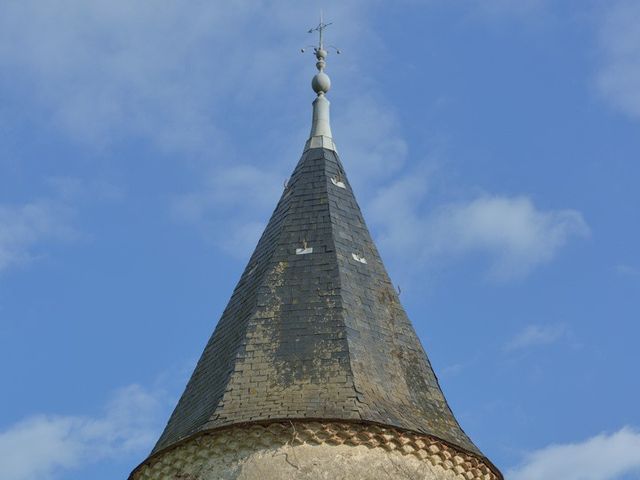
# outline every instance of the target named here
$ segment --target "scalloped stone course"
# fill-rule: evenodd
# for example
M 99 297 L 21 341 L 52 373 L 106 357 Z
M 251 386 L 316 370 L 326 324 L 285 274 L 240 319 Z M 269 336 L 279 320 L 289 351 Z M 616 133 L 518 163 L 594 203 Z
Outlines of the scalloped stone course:
M 391 428 L 368 424 L 328 422 L 291 422 L 287 421 L 231 427 L 201 434 L 151 458 L 132 473 L 130 480 L 202 480 L 227 479 L 250 480 L 301 479 L 361 479 L 462 480 L 501 480 L 480 457 L 458 451 L 435 438 Z

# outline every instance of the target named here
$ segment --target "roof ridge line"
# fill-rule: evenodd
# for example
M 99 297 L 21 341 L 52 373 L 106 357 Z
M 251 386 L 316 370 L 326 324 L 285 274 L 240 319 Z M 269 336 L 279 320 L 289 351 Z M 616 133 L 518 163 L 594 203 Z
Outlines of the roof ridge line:
M 209 346 L 211 341 L 217 334 L 222 321 L 233 307 L 233 299 L 237 292 L 248 279 L 247 278 L 261 262 L 265 267 L 258 282 L 259 287 L 263 286 L 265 281 L 269 278 L 269 266 L 273 257 L 276 253 L 276 248 L 273 248 L 267 256 L 259 261 L 254 258 L 259 249 L 257 247 L 249 259 L 235 287 L 227 304 L 223 310 L 217 323 L 205 346 L 203 353 L 199 359 L 181 395 L 180 401 L 184 393 L 188 390 L 201 362 L 205 361 L 204 354 Z M 247 313 L 242 322 L 235 321 L 235 325 L 240 325 L 243 335 L 246 336 L 251 320 L 255 315 L 255 311 L 259 298 L 256 294 L 251 300 L 251 305 L 247 306 Z M 239 353 L 243 347 L 242 343 L 238 343 L 230 357 L 231 364 L 227 370 L 225 385 L 228 386 L 229 381 L 240 357 Z M 216 406 L 203 423 L 205 425 L 218 415 L 219 405 L 223 402 L 226 389 L 226 386 L 216 401 Z M 278 209 L 284 208 L 285 213 L 290 206 L 282 203 L 289 200 L 288 190 L 285 190 L 269 218 L 273 218 Z M 168 445 L 160 445 L 166 431 L 164 431 L 152 449 L 151 455 L 165 449 Z M 287 216 L 283 214 L 281 223 L 276 225 L 278 232 L 274 235 L 278 237 L 282 234 Z M 181 437 L 178 441 L 191 437 L 199 431 L 200 427 L 196 426 L 194 430 Z M 180 407 L 179 401 L 174 408 L 165 429 L 170 425 L 174 415 Z M 257 243 L 258 246 L 264 239 L 267 234 L 266 228 Z M 173 439 L 169 444 L 176 443 Z
M 334 208 L 331 201 L 330 189 L 333 185 L 337 186 L 334 179 L 327 168 L 329 164 L 326 157 L 323 157 L 324 162 L 325 182 L 326 193 L 328 201 L 328 206 L 331 230 L 332 231 L 331 242 L 333 253 L 337 268 L 337 285 L 338 291 L 342 291 L 343 285 L 343 278 L 342 269 L 338 257 L 338 249 L 335 240 L 335 224 L 333 220 L 334 216 L 333 212 Z M 346 352 L 348 371 L 350 375 L 350 382 L 354 392 L 354 409 L 362 421 L 362 416 L 360 411 L 357 407 L 358 399 L 358 390 L 356 386 L 356 377 L 354 373 L 350 349 L 347 347 Z M 348 346 L 349 341 L 346 323 L 344 320 L 347 314 L 347 309 L 342 295 L 338 295 L 339 310 L 343 320 L 340 325 L 340 329 L 344 332 L 344 340 Z M 341 177 L 340 181 L 344 180 L 344 170 L 338 159 L 338 163 Z M 337 151 L 334 149 L 324 149 L 327 150 L 332 150 L 337 160 Z

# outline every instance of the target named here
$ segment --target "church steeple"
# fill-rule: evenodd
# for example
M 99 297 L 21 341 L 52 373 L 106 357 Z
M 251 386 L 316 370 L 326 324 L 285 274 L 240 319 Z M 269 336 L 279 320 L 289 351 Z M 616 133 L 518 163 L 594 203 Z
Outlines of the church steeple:
M 304 151 L 271 218 L 166 427 L 149 458 L 132 473 L 131 480 L 154 480 L 240 478 L 341 478 L 368 479 L 396 478 L 501 480 L 501 473 L 487 460 L 460 427 L 446 401 L 425 352 L 399 300 L 366 225 L 333 142 L 329 121 L 329 78 L 324 72 L 326 54 L 322 34 L 327 25 L 320 21 L 320 44 L 314 49 L 318 71 L 312 83 L 317 96 L 313 103 L 313 126 Z

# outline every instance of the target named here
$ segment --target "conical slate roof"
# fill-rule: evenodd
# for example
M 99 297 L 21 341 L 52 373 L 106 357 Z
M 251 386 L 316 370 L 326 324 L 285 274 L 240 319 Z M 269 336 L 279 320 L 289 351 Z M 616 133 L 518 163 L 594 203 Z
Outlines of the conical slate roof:
M 309 140 L 268 224 L 165 429 L 150 455 L 159 459 L 167 452 L 167 462 L 171 463 L 170 449 L 202 433 L 233 426 L 311 421 L 353 423 L 366 428 L 390 428 L 431 436 L 459 451 L 482 457 L 482 462 L 502 478 L 461 429 L 448 406 L 429 361 L 393 287 L 366 225 L 333 142 L 329 119 L 329 103 L 325 95 L 332 84 L 324 71 L 327 52 L 323 47 L 322 31 L 329 25 L 321 21 L 318 27 L 320 42 L 314 50 L 318 72 L 311 83 L 317 97 L 313 103 L 313 121 Z
M 431 435 L 471 453 L 481 454 L 460 427 L 446 402 L 430 363 L 398 298 L 367 227 L 332 141 L 324 137 L 313 137 L 308 144 L 180 400 L 155 448 L 155 453 L 199 432 L 233 424 L 288 419 L 323 419 L 373 422 Z M 330 147 L 311 148 L 316 144 Z

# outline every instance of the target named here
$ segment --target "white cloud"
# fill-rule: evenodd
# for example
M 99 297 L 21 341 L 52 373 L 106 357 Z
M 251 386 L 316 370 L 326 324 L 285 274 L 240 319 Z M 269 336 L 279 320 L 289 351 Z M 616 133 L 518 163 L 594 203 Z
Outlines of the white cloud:
M 640 433 L 633 429 L 627 427 L 611 434 L 602 433 L 579 443 L 552 445 L 529 454 L 523 464 L 507 473 L 507 477 L 511 480 L 530 480 L 551 479 L 574 480 L 612 480 L 621 479 L 625 475 L 640 472 Z
M 509 0 L 475 0 L 473 3 L 476 9 L 481 13 L 490 17 L 501 17 L 506 15 L 526 18 L 530 19 L 532 15 L 539 14 L 543 12 L 547 4 L 547 0 L 521 0 L 517 1 Z
M 567 333 L 566 325 L 561 324 L 549 325 L 544 326 L 538 325 L 530 325 L 524 328 L 521 332 L 516 335 L 506 344 L 505 349 L 509 351 L 525 349 L 532 347 L 552 344 L 564 337 Z
M 91 2 L 75 1 L 42 3 L 28 0 L 5 5 L 0 23 L 0 64 L 14 72 L 15 78 L 23 79 L 25 89 L 33 90 L 33 98 L 43 106 L 52 122 L 73 136 L 97 143 L 124 132 L 151 138 L 160 146 L 197 147 L 206 142 L 204 135 L 208 134 L 215 138 L 216 133 L 198 101 L 206 103 L 211 100 L 211 92 L 204 88 L 202 74 L 189 75 L 191 69 L 203 69 L 214 79 L 213 62 L 198 63 L 197 55 L 202 53 L 207 43 L 217 44 L 216 32 L 223 29 L 231 11 L 217 10 L 213 4 L 198 9 L 185 8 L 173 1 L 147 2 L 101 1 Z
M 194 168 L 202 179 L 191 192 L 181 196 L 171 207 L 176 217 L 199 224 L 217 243 L 230 250 L 250 249 L 276 200 L 282 184 L 303 145 L 310 124 L 301 125 L 300 118 L 310 119 L 313 94 L 309 86 L 315 61 L 311 55 L 299 55 L 298 48 L 316 40 L 304 31 L 318 19 L 306 4 L 277 1 L 248 0 L 243 2 L 190 2 L 188 6 L 174 0 L 144 0 L 134 3 L 123 0 L 53 2 L 43 6 L 36 0 L 8 4 L 0 17 L 0 66 L 11 72 L 13 80 L 4 86 L 44 114 L 39 116 L 75 139 L 99 145 L 125 139 L 139 139 L 164 152 L 195 160 Z M 341 92 L 345 101 L 334 123 L 347 127 L 336 136 L 344 138 L 345 156 L 354 167 L 354 179 L 386 174 L 404 162 L 406 149 L 394 115 L 371 96 L 360 94 L 358 88 L 367 78 L 358 67 L 378 41 L 367 20 L 373 5 L 367 1 L 342 2 L 331 0 L 322 5 L 331 13 L 331 42 L 339 44 L 346 55 L 330 57 L 328 70 L 341 80 Z M 305 91 L 308 105 L 293 99 Z M 283 149 L 290 157 L 270 155 Z M 300 113 L 294 116 L 280 114 L 287 111 Z
M 0 204 L 0 272 L 33 259 L 36 254 L 33 249 L 47 240 L 66 241 L 74 238 L 78 235 L 71 225 L 73 210 L 69 205 L 56 199 L 41 199 L 26 204 L 14 205 Z
M 574 210 L 542 211 L 536 209 L 531 200 L 525 197 L 508 197 L 493 196 L 478 198 L 466 204 L 454 204 L 441 208 L 434 222 L 438 239 L 437 250 L 455 252 L 482 251 L 490 253 L 494 259 L 492 273 L 500 277 L 512 277 L 526 274 L 539 265 L 550 260 L 572 235 L 583 235 L 587 233 L 587 227 L 580 213 Z
M 150 448 L 157 435 L 158 418 L 161 408 L 157 394 L 149 391 L 138 385 L 131 385 L 116 392 L 112 399 L 108 402 L 103 415 L 95 417 L 83 416 L 32 416 L 0 432 L 0 478 L 7 480 L 42 480 L 51 478 L 56 474 L 64 470 L 80 468 L 88 464 L 134 452 L 139 452 Z
M 275 115 L 255 118 L 255 112 L 295 111 L 287 105 L 295 97 L 296 112 L 301 110 L 297 92 L 310 92 L 308 85 L 313 69 L 311 57 L 295 56 L 291 47 L 309 42 L 302 26 L 313 22 L 307 5 L 281 1 L 193 2 L 187 7 L 174 0 L 129 2 L 121 0 L 51 2 L 44 6 L 35 0 L 9 3 L 0 17 L 0 66 L 13 72 L 11 87 L 37 106 L 50 121 L 74 137 L 98 144 L 122 138 L 141 138 L 160 149 L 190 157 L 206 157 L 196 168 L 204 180 L 173 203 L 175 217 L 198 223 L 219 244 L 231 250 L 250 249 L 277 198 L 281 184 L 296 157 L 273 160 L 269 153 L 274 145 L 298 145 L 289 151 L 300 152 L 308 125 L 300 127 L 299 116 Z M 371 49 L 384 48 L 369 22 L 372 2 L 328 2 L 325 6 L 334 21 L 329 35 L 349 56 L 330 58 L 329 73 L 337 72 L 341 82 L 341 108 L 334 112 L 335 137 L 363 204 L 379 218 L 383 240 L 396 250 L 410 248 L 423 257 L 481 251 L 493 256 L 493 274 L 504 277 L 523 275 L 551 258 L 570 236 L 586 230 L 580 214 L 571 210 L 540 212 L 525 198 L 483 197 L 465 205 L 444 205 L 437 214 L 425 218 L 414 205 L 425 192 L 420 178 L 396 178 L 409 154 L 396 113 L 368 91 L 375 91 L 375 73 L 367 63 Z M 495 0 L 493 9 L 511 9 L 503 0 Z M 262 145 L 246 141 L 247 136 L 260 136 Z M 522 3 L 529 9 L 541 2 L 533 0 Z M 385 188 L 379 186 L 395 178 L 397 182 Z M 244 131 L 233 124 L 242 118 Z M 427 235 L 427 242 L 414 238 Z
M 0 67 L 12 72 L 12 81 L 5 84 L 32 105 L 38 106 L 44 118 L 73 137 L 94 144 L 108 143 L 121 138 L 140 138 L 165 151 L 203 155 L 215 151 L 222 156 L 234 148 L 228 138 L 238 128 L 229 126 L 229 110 L 246 112 L 245 128 L 250 128 L 256 110 L 281 109 L 294 92 L 307 88 L 313 69 L 311 57 L 306 57 L 308 70 L 301 69 L 302 56 L 295 52 L 309 39 L 304 30 L 316 20 L 308 5 L 280 0 L 231 2 L 194 1 L 186 5 L 176 0 L 100 0 L 89 2 L 78 0 L 46 2 L 25 0 L 5 4 L 0 19 Z M 364 2 L 328 1 L 326 6 L 336 21 L 332 28 L 332 38 L 340 37 L 347 45 L 361 30 L 354 18 L 362 18 Z M 285 120 L 281 114 L 262 120 L 265 129 Z
M 240 165 L 212 170 L 203 181 L 199 190 L 178 196 L 172 201 L 172 213 L 177 220 L 194 224 L 200 226 L 215 243 L 235 256 L 243 258 L 250 254 L 265 226 L 265 219 L 273 209 L 283 190 L 286 174 L 249 165 Z
M 640 269 L 637 268 L 631 265 L 620 263 L 622 264 L 617 264 L 614 268 L 615 272 L 622 276 L 635 277 L 640 276 Z
M 482 196 L 465 203 L 444 204 L 436 208 L 429 214 L 421 214 L 421 205 L 427 192 L 428 176 L 416 174 L 399 179 L 380 191 L 372 204 L 372 211 L 380 232 L 380 240 L 394 255 L 424 262 L 430 262 L 472 253 L 481 253 L 491 258 L 490 275 L 499 280 L 525 276 L 539 266 L 551 260 L 572 236 L 583 236 L 588 234 L 589 230 L 581 214 L 574 210 L 540 211 L 528 197 Z
M 384 105 L 374 97 L 364 94 L 353 94 L 340 109 L 339 114 L 335 116 L 333 132 L 341 156 L 344 160 L 346 168 L 353 178 L 353 182 L 364 187 L 371 182 L 378 182 L 394 175 L 404 166 L 407 158 L 408 148 L 401 132 L 401 127 L 392 107 Z M 345 141 L 341 142 L 342 137 Z
M 279 175 L 269 170 L 260 168 L 250 165 L 240 165 L 212 171 L 203 182 L 206 188 L 203 192 L 196 194 L 190 194 L 180 197 L 179 210 L 186 218 L 194 220 L 200 218 L 206 214 L 206 208 L 210 206 L 239 210 L 251 209 L 256 205 L 268 204 L 272 208 L 275 198 L 282 192 L 286 175 Z
M 465 369 L 465 365 L 458 363 L 446 366 L 440 370 L 440 375 L 444 378 L 453 377 L 458 375 Z
M 615 108 L 633 117 L 640 118 L 640 3 L 636 1 L 623 1 L 612 2 L 600 28 L 600 45 L 602 53 L 602 64 L 596 78 L 596 84 L 601 95 Z
M 120 201 L 124 195 L 123 191 L 110 183 L 98 179 L 88 180 L 72 177 L 50 177 L 45 182 L 52 191 L 49 195 L 29 202 L 16 204 L 0 204 L 0 273 L 14 267 L 28 263 L 41 256 L 51 242 L 60 243 L 75 241 L 83 236 L 73 223 L 78 212 L 77 204 L 85 204 L 97 201 Z
M 99 178 L 87 179 L 65 176 L 47 177 L 46 182 L 51 188 L 57 197 L 65 201 L 74 202 L 80 200 L 84 203 L 94 201 L 118 202 L 123 200 L 125 196 L 124 190 L 119 186 Z

